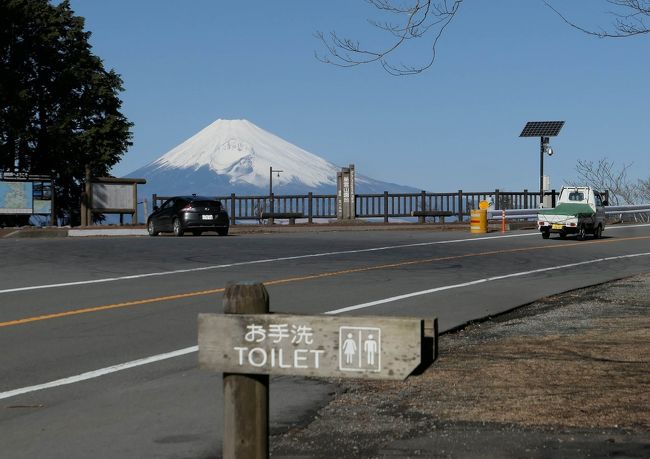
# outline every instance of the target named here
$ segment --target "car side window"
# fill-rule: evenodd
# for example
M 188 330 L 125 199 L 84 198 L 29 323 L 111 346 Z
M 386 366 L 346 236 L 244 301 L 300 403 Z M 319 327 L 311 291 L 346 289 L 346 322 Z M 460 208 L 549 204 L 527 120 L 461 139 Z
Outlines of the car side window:
M 173 199 L 169 199 L 163 203 L 160 208 L 162 210 L 164 210 L 170 208 L 173 204 Z

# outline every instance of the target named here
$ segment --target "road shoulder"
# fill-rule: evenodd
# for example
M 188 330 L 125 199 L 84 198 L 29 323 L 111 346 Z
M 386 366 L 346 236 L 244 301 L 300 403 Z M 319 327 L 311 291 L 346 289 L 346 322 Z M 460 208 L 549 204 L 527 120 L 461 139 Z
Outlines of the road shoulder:
M 619 455 L 626 457 L 650 457 L 650 273 L 547 298 L 507 314 L 468 326 L 459 331 L 440 336 L 440 359 L 422 375 L 400 383 L 388 382 L 340 381 L 339 392 L 307 425 L 274 437 L 271 444 L 274 457 L 402 457 L 413 456 L 436 457 L 533 457 L 537 456 L 600 457 Z

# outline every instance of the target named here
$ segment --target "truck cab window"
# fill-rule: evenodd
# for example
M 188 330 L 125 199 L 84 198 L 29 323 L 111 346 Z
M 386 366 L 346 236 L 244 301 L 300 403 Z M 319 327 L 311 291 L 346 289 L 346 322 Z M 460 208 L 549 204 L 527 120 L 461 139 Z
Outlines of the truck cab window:
M 600 207 L 603 206 L 602 200 L 600 194 L 595 194 L 595 198 L 596 206 Z

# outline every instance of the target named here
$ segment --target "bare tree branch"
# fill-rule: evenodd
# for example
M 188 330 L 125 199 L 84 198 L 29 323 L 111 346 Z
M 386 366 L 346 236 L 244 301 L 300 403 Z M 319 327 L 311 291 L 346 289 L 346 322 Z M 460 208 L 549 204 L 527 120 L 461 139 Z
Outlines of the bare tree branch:
M 612 26 L 614 30 L 609 30 L 602 28 L 598 30 L 589 29 L 576 23 L 550 4 L 548 0 L 543 0 L 547 7 L 557 14 L 566 24 L 584 33 L 602 38 L 621 38 L 650 33 L 650 26 L 646 21 L 650 21 L 650 0 L 607 0 L 615 9 L 608 13 L 614 18 Z
M 639 194 L 640 200 L 644 203 L 650 203 L 650 176 L 648 179 L 644 180 L 643 179 L 639 180 Z
M 435 61 L 437 44 L 443 33 L 459 11 L 464 0 L 364 0 L 380 14 L 388 16 L 393 20 L 367 20 L 370 25 L 392 37 L 392 42 L 383 47 L 368 47 L 353 39 L 340 36 L 337 32 L 324 33 L 319 31 L 314 34 L 322 43 L 326 51 L 322 55 L 315 51 L 315 57 L 322 62 L 342 67 L 350 67 L 378 62 L 390 74 L 395 76 L 418 74 L 431 67 Z M 586 34 L 604 38 L 622 38 L 650 33 L 650 0 L 606 0 L 613 9 L 607 12 L 613 19 L 609 29 L 605 28 L 593 29 L 578 24 L 551 4 L 551 0 L 541 1 L 568 25 Z M 430 39 L 430 53 L 421 65 L 394 64 L 399 48 L 405 48 L 413 39 L 426 39 Z
M 376 49 L 367 48 L 361 45 L 359 41 L 339 36 L 336 32 L 332 32 L 327 35 L 319 31 L 315 35 L 323 44 L 327 51 L 326 55 L 316 54 L 316 58 L 325 63 L 343 67 L 350 67 L 377 62 L 390 74 L 396 76 L 418 74 L 432 66 L 436 56 L 436 46 L 445 29 L 453 19 L 464 0 L 365 0 L 372 6 L 381 12 L 396 17 L 398 22 L 368 20 L 372 26 L 389 33 L 394 38 L 393 42 L 384 48 Z M 431 50 L 429 58 L 422 65 L 393 64 L 389 59 L 397 49 L 403 46 L 410 40 L 423 37 L 431 33 Z
M 631 183 L 627 175 L 632 163 L 623 165 L 620 169 L 617 169 L 614 162 L 604 158 L 595 163 L 590 160 L 578 160 L 576 168 L 578 175 L 579 182 L 570 184 L 575 185 L 585 184 L 601 191 L 608 190 L 609 194 L 610 202 L 615 205 L 639 204 L 643 199 L 641 181 L 637 184 Z

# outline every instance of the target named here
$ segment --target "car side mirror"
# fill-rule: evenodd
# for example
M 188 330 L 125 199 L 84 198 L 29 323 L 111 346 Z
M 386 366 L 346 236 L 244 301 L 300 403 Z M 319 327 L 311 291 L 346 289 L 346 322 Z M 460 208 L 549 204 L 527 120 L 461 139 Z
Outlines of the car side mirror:
M 153 206 L 153 210 L 154 212 L 159 210 L 159 207 L 157 206 Z

